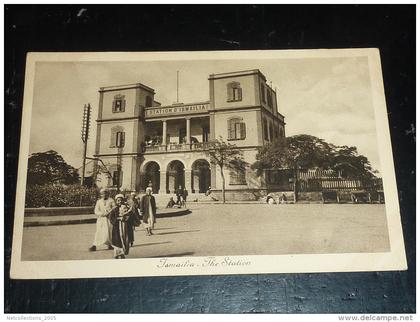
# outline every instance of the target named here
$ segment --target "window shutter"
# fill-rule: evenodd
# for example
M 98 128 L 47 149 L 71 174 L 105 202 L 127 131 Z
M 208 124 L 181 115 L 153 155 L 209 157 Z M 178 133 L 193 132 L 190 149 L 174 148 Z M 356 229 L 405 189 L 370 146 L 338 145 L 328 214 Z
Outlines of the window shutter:
M 116 147 L 117 132 L 113 131 L 111 133 L 111 142 L 110 147 Z
M 123 171 L 121 170 L 119 170 L 118 181 L 118 186 L 120 187 L 122 186 L 123 176 Z
M 234 138 L 233 127 L 233 120 L 228 120 L 227 124 L 228 130 L 228 139 L 232 139 Z
M 227 101 L 232 101 L 233 99 L 233 87 L 231 83 L 230 82 L 227 86 Z
M 116 111 L 116 100 L 113 100 L 112 105 L 112 112 L 115 113 Z
M 125 132 L 121 132 L 120 136 L 121 134 L 121 142 L 120 147 L 124 147 L 125 143 Z
M 118 171 L 114 171 L 112 176 L 113 182 L 113 186 L 117 186 L 119 181 L 118 175 L 119 175 Z
M 121 101 L 121 112 L 125 112 L 126 100 L 124 99 L 122 100 Z
M 118 149 L 121 145 L 121 132 L 117 132 L 116 135 L 116 147 L 118 147 Z
M 268 122 L 269 121 L 265 120 L 264 125 L 264 136 L 265 140 L 269 141 L 267 140 L 269 140 L 269 135 Z
M 240 125 L 240 137 L 241 139 L 245 139 L 246 137 L 246 127 L 244 122 L 241 122 Z

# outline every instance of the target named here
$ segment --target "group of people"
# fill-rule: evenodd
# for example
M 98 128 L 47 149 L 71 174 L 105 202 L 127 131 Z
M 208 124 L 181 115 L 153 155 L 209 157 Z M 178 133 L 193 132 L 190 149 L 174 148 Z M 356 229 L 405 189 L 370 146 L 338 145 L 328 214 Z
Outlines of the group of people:
M 281 193 L 283 194 L 278 198 L 278 204 L 286 204 L 288 200 L 287 199 L 287 195 L 286 197 L 285 193 Z M 266 199 L 267 204 L 276 204 L 276 202 L 272 196 L 267 196 Z
M 156 220 L 156 202 L 152 192 L 152 188 L 148 187 L 144 196 L 139 199 L 135 193 L 131 193 L 127 199 L 123 194 L 117 194 L 114 199 L 110 197 L 109 191 L 105 189 L 100 190 L 100 199 L 97 200 L 94 212 L 97 217 L 96 230 L 93 245 L 88 249 L 91 251 L 96 251 L 98 247 L 104 246 L 114 250 L 114 258 L 118 259 L 122 259 L 129 254 L 129 249 L 134 243 L 134 228 L 142 225 L 145 229 L 148 236 L 153 235 L 153 231 Z
M 173 197 L 170 197 L 170 199 L 167 204 L 166 208 L 178 208 L 185 207 L 186 209 L 187 203 L 188 192 L 186 188 L 182 188 L 180 185 L 179 187 L 176 191 L 176 202 Z

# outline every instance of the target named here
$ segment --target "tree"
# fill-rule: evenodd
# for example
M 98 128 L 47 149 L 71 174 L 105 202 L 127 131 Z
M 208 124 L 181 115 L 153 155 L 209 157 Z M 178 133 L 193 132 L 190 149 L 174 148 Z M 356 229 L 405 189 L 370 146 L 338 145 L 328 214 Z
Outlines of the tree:
M 226 200 L 225 195 L 225 182 L 224 169 L 230 169 L 238 171 L 243 171 L 245 167 L 245 163 L 243 159 L 242 151 L 238 149 L 236 145 L 226 142 L 220 137 L 219 139 L 215 139 L 209 142 L 209 149 L 205 151 L 206 155 L 209 157 L 212 164 L 216 164 L 220 168 L 222 180 L 222 199 L 224 204 Z
M 333 163 L 331 168 L 337 171 L 341 172 L 343 177 L 354 178 L 367 179 L 371 179 L 375 177 L 375 172 L 372 167 L 368 159 L 364 155 L 359 155 L 356 147 L 340 146 L 332 146 L 333 150 Z
M 260 175 L 267 169 L 274 169 L 285 168 L 293 170 L 295 199 L 297 196 L 298 169 L 303 169 L 318 168 L 326 170 L 331 169 L 342 172 L 346 177 L 359 178 L 372 178 L 374 174 L 367 157 L 357 154 L 357 147 L 337 146 L 326 142 L 322 139 L 313 136 L 302 134 L 280 139 L 265 145 L 259 149 L 256 158 L 256 162 L 251 166 Z
M 76 168 L 73 167 L 66 163 L 61 155 L 60 155 L 55 151 L 51 150 L 46 152 L 34 153 L 30 156 L 28 161 L 27 180 L 27 184 L 43 184 L 54 183 L 73 184 L 79 182 L 79 176 Z

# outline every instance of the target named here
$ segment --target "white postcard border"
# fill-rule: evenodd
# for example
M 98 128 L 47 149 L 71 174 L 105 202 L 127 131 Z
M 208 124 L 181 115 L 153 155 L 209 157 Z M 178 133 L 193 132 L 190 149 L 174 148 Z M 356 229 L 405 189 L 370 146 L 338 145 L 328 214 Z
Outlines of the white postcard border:
M 19 158 L 11 266 L 11 278 L 22 279 L 84 278 L 152 276 L 201 275 L 236 274 L 280 273 L 331 272 L 406 270 L 407 266 L 400 214 L 391 143 L 383 84 L 379 50 L 371 47 L 366 49 L 342 49 L 243 51 L 179 52 L 117 53 L 29 53 L 27 58 Z M 29 154 L 29 138 L 36 62 L 71 61 L 151 61 L 218 59 L 291 59 L 368 56 L 372 90 L 372 96 L 375 113 L 378 146 L 383 178 L 387 224 L 389 232 L 390 252 L 380 253 L 315 254 L 283 255 L 223 256 L 211 257 L 181 257 L 167 258 L 168 267 L 161 267 L 166 259 L 158 258 L 128 259 L 117 261 L 112 259 L 108 260 L 37 261 L 22 261 L 21 256 L 24 216 L 24 202 L 26 183 L 27 162 Z M 214 258 L 215 266 L 209 266 L 209 258 Z M 237 264 L 228 266 L 226 258 Z

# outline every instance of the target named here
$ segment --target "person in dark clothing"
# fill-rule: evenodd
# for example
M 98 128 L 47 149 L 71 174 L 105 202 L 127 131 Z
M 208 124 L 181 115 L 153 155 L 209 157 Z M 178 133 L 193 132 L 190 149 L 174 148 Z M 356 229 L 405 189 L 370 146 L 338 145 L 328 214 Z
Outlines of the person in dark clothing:
M 183 191 L 181 186 L 180 185 L 176 192 L 176 197 L 177 199 L 176 204 L 180 206 L 181 206 L 181 198 Z
M 135 227 L 140 225 L 139 203 L 139 202 L 136 197 L 136 196 L 135 192 L 131 193 L 129 198 L 127 202 L 128 206 L 130 207 L 131 215 L 128 222 L 127 223 L 129 227 L 128 228 L 128 236 L 131 247 L 134 243 L 134 235 Z
M 155 198 L 152 194 L 152 190 L 149 186 L 146 190 L 146 195 L 145 195 L 141 198 L 140 207 L 140 212 L 142 217 L 143 225 L 145 228 L 148 236 L 153 235 L 152 229 L 153 230 L 154 229 L 154 225 L 156 221 L 156 203 Z
M 186 207 L 187 203 L 188 192 L 186 188 L 185 187 L 182 193 L 182 206 Z
M 173 208 L 176 204 L 173 198 L 174 197 L 170 197 L 170 199 L 167 204 L 166 208 Z
M 115 197 L 116 201 L 116 207 L 113 208 L 109 215 L 109 220 L 113 226 L 112 227 L 111 242 L 114 249 L 114 258 L 119 259 L 123 259 L 129 253 L 130 241 L 129 237 L 130 225 L 129 223 L 132 213 L 129 206 L 124 201 L 124 196 L 121 194 L 119 194 Z
M 211 193 L 211 187 L 210 185 L 205 193 L 206 196 L 209 196 Z
M 286 204 L 287 202 L 287 197 L 284 192 L 283 194 L 282 192 L 282 196 L 279 198 L 280 200 L 279 204 Z

